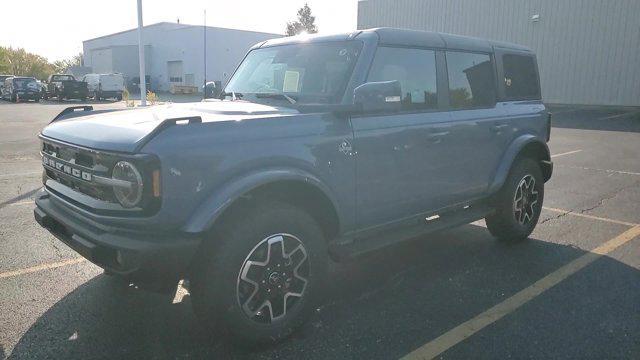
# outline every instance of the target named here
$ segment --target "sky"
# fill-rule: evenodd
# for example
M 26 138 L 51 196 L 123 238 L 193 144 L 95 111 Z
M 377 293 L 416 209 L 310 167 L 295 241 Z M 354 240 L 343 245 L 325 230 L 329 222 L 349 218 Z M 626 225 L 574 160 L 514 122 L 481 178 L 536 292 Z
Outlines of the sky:
M 86 0 L 20 0 L 18 1 L 4 1 L 0 7 L 3 14 L 12 14 L 12 16 L 3 16 L 0 25 L 0 46 L 20 47 L 43 56 L 52 61 L 68 58 L 82 51 L 82 41 L 96 37 L 137 27 L 136 0 L 110 0 L 106 1 Z M 284 33 L 287 21 L 292 21 L 296 19 L 297 10 L 307 2 L 316 18 L 316 23 L 321 33 L 347 32 L 356 29 L 357 9 L 357 0 L 232 0 L 228 1 L 212 0 L 143 0 L 143 23 L 148 24 L 166 21 L 175 23 L 179 17 L 181 23 L 202 25 L 203 21 L 203 10 L 207 9 L 207 25 L 220 27 L 276 33 Z

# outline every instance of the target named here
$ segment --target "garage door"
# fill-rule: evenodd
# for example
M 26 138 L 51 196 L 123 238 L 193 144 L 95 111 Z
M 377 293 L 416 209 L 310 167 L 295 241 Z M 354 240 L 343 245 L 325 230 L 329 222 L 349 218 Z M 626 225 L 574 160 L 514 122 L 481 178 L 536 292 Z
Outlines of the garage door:
M 168 74 L 169 82 L 172 84 L 182 84 L 183 80 L 183 66 L 182 61 L 169 61 L 167 62 Z

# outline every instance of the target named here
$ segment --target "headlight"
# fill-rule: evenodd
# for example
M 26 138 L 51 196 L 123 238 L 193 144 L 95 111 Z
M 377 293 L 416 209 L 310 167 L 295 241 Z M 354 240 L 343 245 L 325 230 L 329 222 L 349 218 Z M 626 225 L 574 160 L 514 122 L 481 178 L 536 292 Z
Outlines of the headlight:
M 139 204 L 143 195 L 143 182 L 141 174 L 134 165 L 126 161 L 121 161 L 116 163 L 112 172 L 112 178 L 116 180 L 128 181 L 131 185 L 130 187 L 116 186 L 113 187 L 114 193 L 116 198 L 123 207 L 128 208 L 133 208 Z

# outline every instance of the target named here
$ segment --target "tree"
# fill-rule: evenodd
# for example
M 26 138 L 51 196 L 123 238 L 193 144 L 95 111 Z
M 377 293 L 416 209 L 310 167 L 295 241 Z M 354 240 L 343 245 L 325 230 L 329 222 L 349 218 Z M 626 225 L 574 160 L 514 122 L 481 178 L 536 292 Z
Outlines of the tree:
M 8 60 L 9 52 L 6 48 L 2 47 L 0 47 L 0 74 L 5 74 L 9 72 L 10 68 L 10 66 Z
M 288 22 L 286 26 L 286 35 L 289 36 L 297 35 L 304 32 L 311 34 L 312 33 L 317 33 L 318 29 L 315 23 L 315 16 L 312 16 L 310 8 L 306 2 L 305 5 L 297 11 L 298 20 L 293 22 Z
M 56 73 L 64 73 L 70 68 L 74 66 L 79 66 L 83 64 L 82 53 L 80 53 L 70 58 L 61 60 L 58 60 L 53 63 L 53 67 L 54 67 Z
M 53 71 L 53 67 L 44 57 L 28 52 L 21 48 L 16 49 L 10 48 L 0 48 L 0 73 L 4 73 L 12 75 L 23 76 L 29 76 L 41 79 L 46 79 Z

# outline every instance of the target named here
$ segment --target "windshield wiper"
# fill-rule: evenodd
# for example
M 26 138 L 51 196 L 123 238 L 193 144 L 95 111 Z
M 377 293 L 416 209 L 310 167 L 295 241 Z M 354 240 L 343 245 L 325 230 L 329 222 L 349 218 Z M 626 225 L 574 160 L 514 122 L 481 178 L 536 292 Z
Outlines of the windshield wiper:
M 277 98 L 284 99 L 288 101 L 292 104 L 294 104 L 297 102 L 294 98 L 283 93 L 257 93 L 254 95 L 258 98 L 271 98 L 275 99 Z

